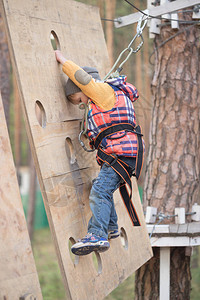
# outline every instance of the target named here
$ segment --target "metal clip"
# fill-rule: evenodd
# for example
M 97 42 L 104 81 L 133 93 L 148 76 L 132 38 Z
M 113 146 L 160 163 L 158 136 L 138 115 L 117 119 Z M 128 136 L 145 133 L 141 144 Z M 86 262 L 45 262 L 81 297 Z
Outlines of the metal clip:
M 139 37 L 142 33 L 147 23 L 149 16 L 144 15 L 143 14 L 139 20 L 138 19 L 137 30 L 137 34 Z M 142 22 L 144 22 L 143 24 L 142 26 Z
M 95 148 L 91 149 L 87 149 L 87 148 L 84 143 L 81 139 L 83 133 L 84 133 L 83 129 L 79 134 L 78 138 L 79 142 L 83 149 L 87 152 L 91 152 L 95 151 Z
M 132 53 L 137 53 L 143 45 L 144 41 L 142 34 L 143 31 L 147 23 L 149 16 L 145 16 L 143 15 L 138 21 L 137 27 L 137 31 L 135 35 L 129 44 L 128 47 L 123 50 L 119 55 L 116 61 L 113 66 L 109 72 L 104 78 L 104 82 L 107 78 L 112 77 L 110 78 L 115 78 L 119 76 L 119 73 L 122 69 L 122 67 L 127 60 L 128 60 Z M 122 56 L 127 50 L 128 52 L 127 57 L 124 59 L 115 72 L 113 72 L 113 71 L 117 65 Z M 138 37 L 142 38 L 140 43 L 135 50 L 131 46 L 136 39 Z M 143 21 L 143 25 L 142 23 Z

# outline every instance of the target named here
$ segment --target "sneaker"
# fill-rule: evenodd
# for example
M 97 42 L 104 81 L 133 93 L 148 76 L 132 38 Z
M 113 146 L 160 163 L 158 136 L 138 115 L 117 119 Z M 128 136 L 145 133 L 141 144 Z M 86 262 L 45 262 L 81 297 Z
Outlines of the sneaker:
M 112 231 L 108 231 L 108 239 L 113 239 L 119 237 L 120 234 L 118 230 L 114 230 Z
M 103 252 L 109 249 L 110 245 L 107 239 L 98 236 L 91 233 L 88 233 L 85 237 L 80 240 L 70 248 L 73 254 L 78 255 L 86 255 L 94 251 Z

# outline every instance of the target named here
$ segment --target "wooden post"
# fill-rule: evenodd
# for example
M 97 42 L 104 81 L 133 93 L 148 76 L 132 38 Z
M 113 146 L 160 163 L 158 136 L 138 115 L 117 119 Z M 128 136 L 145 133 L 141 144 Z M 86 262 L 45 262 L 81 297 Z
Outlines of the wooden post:
M 1 193 L 0 202 L 0 221 L 1 219 L 0 233 L 0 299 L 24 299 L 25 294 L 31 294 L 35 297 L 33 299 L 42 300 L 42 296 L 34 260 L 29 237 L 27 227 L 20 195 L 12 153 L 3 107 L 1 97 L 0 98 L 0 179 L 0 189 Z
M 170 247 L 161 247 L 160 250 L 160 294 L 160 300 L 170 300 Z

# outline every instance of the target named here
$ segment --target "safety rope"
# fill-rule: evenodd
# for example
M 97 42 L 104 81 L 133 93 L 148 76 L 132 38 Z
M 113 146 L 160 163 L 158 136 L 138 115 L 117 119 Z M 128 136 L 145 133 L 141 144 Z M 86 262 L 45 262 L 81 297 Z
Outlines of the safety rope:
M 87 124 L 84 123 L 87 122 L 88 106 L 88 105 L 82 102 L 79 104 L 79 109 L 83 110 L 83 109 L 85 110 L 83 120 L 82 118 L 81 126 L 81 130 L 82 134 L 86 134 L 87 132 Z
M 123 68 L 122 67 L 129 58 L 130 57 L 132 53 L 137 53 L 141 48 L 144 42 L 144 40 L 142 34 L 143 31 L 146 25 L 148 20 L 148 16 L 146 16 L 142 15 L 140 19 L 138 21 L 136 34 L 135 35 L 129 44 L 127 48 L 126 48 L 121 52 L 113 66 L 106 76 L 104 77 L 103 81 L 104 81 L 110 77 L 110 78 L 114 78 L 119 77 L 119 73 L 121 72 Z M 128 51 L 129 52 L 126 58 L 124 59 L 115 72 L 113 72 L 124 53 Z M 137 37 L 141 38 L 141 41 L 135 50 L 131 46 L 136 39 Z M 143 21 L 143 25 L 142 23 Z
M 87 149 L 87 148 L 82 140 L 82 135 L 86 135 L 87 136 L 88 121 L 87 117 L 89 108 L 88 106 L 89 105 L 82 102 L 79 105 L 79 109 L 83 110 L 83 109 L 85 110 L 83 118 L 81 124 L 81 128 L 78 138 L 79 142 L 83 149 L 87 152 L 91 152 L 95 151 L 95 150 L 94 146 L 92 149 Z

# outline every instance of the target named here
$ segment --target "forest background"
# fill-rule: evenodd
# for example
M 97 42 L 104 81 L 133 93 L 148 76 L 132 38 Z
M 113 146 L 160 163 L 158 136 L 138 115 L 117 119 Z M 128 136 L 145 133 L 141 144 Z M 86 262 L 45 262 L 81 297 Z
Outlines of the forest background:
M 3 36 L 2 51 L 6 52 L 6 63 L 8 67 L 10 80 L 7 88 L 8 100 L 5 106 L 6 117 L 9 129 L 10 137 L 16 168 L 20 175 L 20 169 L 24 167 L 30 170 L 30 178 L 32 182 L 30 185 L 29 195 L 23 195 L 22 198 L 29 229 L 31 239 L 32 239 L 35 257 L 44 299 L 47 300 L 65 299 L 62 281 L 55 254 L 54 247 L 51 238 L 45 213 L 41 215 L 43 209 L 41 195 L 36 179 L 36 175 L 34 169 L 20 105 L 20 101 L 16 83 L 12 72 L 12 68 L 6 48 L 6 42 Z M 146 155 L 148 151 L 148 143 L 151 114 L 151 81 L 154 65 L 154 52 L 153 39 L 150 39 L 147 27 L 143 32 L 144 44 L 141 50 L 137 53 L 132 55 L 124 66 L 122 73 L 127 75 L 128 81 L 134 84 L 137 88 L 139 92 L 140 98 L 135 104 L 137 123 L 142 126 L 145 138 L 146 148 Z M 118 56 L 129 44 L 136 32 L 136 24 L 116 29 L 113 20 L 118 17 L 130 14 L 136 12 L 127 2 L 120 0 L 80 0 L 80 2 L 99 7 L 104 32 L 109 54 L 110 63 L 112 66 Z M 191 299 L 195 300 L 199 299 L 200 290 L 199 286 L 200 278 L 200 253 L 199 248 L 195 247 L 192 259 L 192 286 Z M 112 293 L 106 299 L 133 299 L 134 295 L 134 274 Z M 133 4 L 141 9 L 145 9 L 147 4 L 145 0 L 136 0 Z M 139 182 L 141 198 L 144 179 L 145 165 Z M 43 217 L 43 222 L 37 225 L 41 219 Z M 30 206 L 28 200 L 33 203 Z M 137 48 L 138 43 L 134 44 Z

